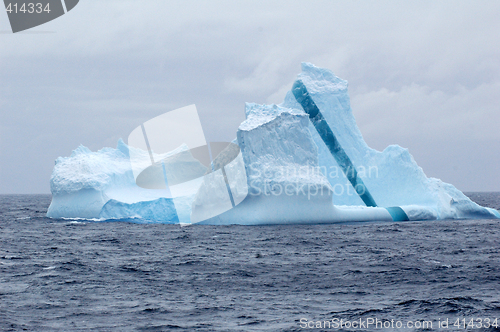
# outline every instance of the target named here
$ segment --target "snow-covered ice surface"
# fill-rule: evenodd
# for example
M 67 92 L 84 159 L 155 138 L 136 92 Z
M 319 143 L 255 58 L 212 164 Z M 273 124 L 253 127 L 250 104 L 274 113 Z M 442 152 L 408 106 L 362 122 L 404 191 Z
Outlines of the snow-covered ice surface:
M 339 143 L 356 169 L 358 174 L 377 203 L 377 207 L 366 207 L 348 180 L 291 91 L 280 105 L 246 104 L 247 118 L 240 126 L 236 134 L 241 154 L 232 165 L 226 166 L 226 173 L 236 206 L 220 215 L 204 219 L 211 206 L 216 206 L 217 195 L 213 195 L 215 182 L 206 175 L 197 194 L 179 198 L 191 212 L 191 221 L 206 224 L 264 224 L 319 223 L 368 221 L 393 221 L 387 207 L 401 207 L 410 220 L 456 219 L 467 218 L 500 218 L 500 213 L 496 210 L 479 206 L 453 186 L 438 179 L 428 178 L 407 150 L 397 145 L 391 145 L 382 152 L 369 148 L 357 126 L 351 110 L 346 81 L 335 76 L 331 71 L 304 62 L 299 77 L 312 99 L 323 115 Z M 51 179 L 52 202 L 46 216 L 55 218 L 120 219 L 136 218 L 141 221 L 178 223 L 178 217 L 168 189 L 144 189 L 136 185 L 130 161 L 130 153 L 139 154 L 148 152 L 129 147 L 120 140 L 116 149 L 106 148 L 94 153 L 81 145 L 70 156 L 57 158 Z M 200 165 L 188 158 L 182 169 L 198 170 Z M 187 150 L 183 146 L 165 155 L 171 155 Z M 239 171 L 241 163 L 245 165 L 246 175 Z
M 47 213 L 47 217 L 58 218 L 113 219 L 125 219 L 134 218 L 167 222 L 176 222 L 177 218 L 170 193 L 167 189 L 145 189 L 136 185 L 128 153 L 134 148 L 128 146 L 120 139 L 116 149 L 110 148 L 104 148 L 97 152 L 92 152 L 88 148 L 81 146 L 74 150 L 70 157 L 59 157 L 56 162 L 50 182 L 52 195 L 52 200 Z M 192 169 L 200 166 L 194 161 L 190 163 Z M 172 153 L 184 151 L 186 147 L 181 147 Z M 134 153 L 139 154 L 149 152 L 135 150 Z M 188 201 L 195 197 L 186 197 Z M 188 170 L 190 165 L 184 165 Z

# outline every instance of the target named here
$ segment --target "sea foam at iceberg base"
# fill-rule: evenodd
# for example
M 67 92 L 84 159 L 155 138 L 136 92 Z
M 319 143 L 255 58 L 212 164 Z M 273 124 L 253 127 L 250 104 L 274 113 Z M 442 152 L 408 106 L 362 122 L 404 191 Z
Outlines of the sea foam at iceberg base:
M 215 154 L 217 144 L 206 142 L 203 135 L 193 134 L 187 140 L 164 140 L 153 132 L 154 127 L 163 132 L 177 116 L 174 122 L 179 123 L 179 116 L 190 115 L 190 123 L 202 134 L 195 108 L 187 107 L 149 121 L 136 128 L 129 137 L 127 145 L 120 139 L 116 149 L 106 148 L 94 153 L 81 145 L 68 157 L 58 157 L 51 179 L 52 201 L 47 213 L 47 217 L 190 224 L 241 225 L 421 220 L 480 218 L 500 218 L 499 211 L 479 206 L 452 185 L 435 178 L 428 178 L 406 149 L 393 144 L 381 152 L 367 146 L 357 126 L 351 110 L 346 81 L 335 76 L 331 71 L 303 62 L 302 71 L 281 105 L 246 104 L 246 119 L 239 127 L 234 141 L 223 146 Z

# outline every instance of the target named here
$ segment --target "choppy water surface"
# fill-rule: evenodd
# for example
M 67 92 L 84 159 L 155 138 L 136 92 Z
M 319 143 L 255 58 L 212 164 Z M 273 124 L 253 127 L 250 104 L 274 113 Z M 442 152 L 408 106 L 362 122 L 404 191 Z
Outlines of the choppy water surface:
M 50 201 L 49 195 L 0 196 L 0 331 L 306 331 L 299 321 L 368 320 L 433 321 L 433 330 L 440 330 L 437 322 L 450 319 L 449 331 L 465 331 L 451 324 L 458 318 L 477 318 L 493 320 L 500 317 L 500 222 L 496 220 L 479 220 L 254 227 L 248 226 L 205 226 L 181 227 L 173 225 L 118 222 L 97 223 L 72 220 L 52 220 L 44 217 Z M 500 209 L 500 194 L 495 193 L 468 194 L 479 203 Z M 498 330 L 492 327 L 466 330 Z M 358 329 L 317 329 L 347 331 Z M 405 329 L 405 331 L 430 329 Z

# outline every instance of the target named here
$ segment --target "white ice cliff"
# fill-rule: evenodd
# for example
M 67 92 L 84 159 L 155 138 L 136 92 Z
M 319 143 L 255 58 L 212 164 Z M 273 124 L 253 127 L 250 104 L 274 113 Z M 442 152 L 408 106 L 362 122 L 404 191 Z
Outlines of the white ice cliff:
M 168 188 L 146 189 L 137 185 L 137 171 L 132 169 L 130 159 L 131 153 L 149 158 L 147 151 L 127 146 L 121 139 L 116 149 L 106 148 L 94 153 L 81 145 L 70 156 L 57 158 L 51 179 L 52 202 L 46 216 L 54 218 L 119 219 L 132 219 L 138 222 L 156 222 L 179 223 L 178 216 L 187 214 L 190 223 L 255 225 L 260 224 L 321 223 L 371 221 L 452 219 L 465 218 L 500 218 L 499 211 L 477 205 L 456 188 L 437 179 L 427 177 L 406 149 L 393 144 L 381 152 L 367 146 L 357 126 L 351 110 L 346 81 L 337 77 L 330 71 L 304 62 L 296 83 L 281 105 L 246 104 L 247 119 L 240 125 L 236 135 L 241 154 L 230 164 L 220 162 L 227 156 L 238 152 L 225 151 L 212 161 L 212 172 L 198 162 L 184 145 L 164 155 L 151 155 L 151 160 L 170 157 L 163 167 L 166 177 L 174 173 L 173 168 L 184 170 L 180 174 L 196 174 L 201 177 L 196 191 L 173 199 Z M 221 193 L 226 197 L 228 191 L 231 199 L 227 207 L 221 208 Z M 221 168 L 225 173 L 216 173 Z M 176 155 L 183 158 L 172 159 Z

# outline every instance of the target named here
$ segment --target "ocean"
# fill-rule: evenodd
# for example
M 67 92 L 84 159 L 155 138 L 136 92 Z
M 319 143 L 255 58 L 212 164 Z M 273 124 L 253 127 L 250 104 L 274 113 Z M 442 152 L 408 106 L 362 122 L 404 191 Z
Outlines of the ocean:
M 92 222 L 80 220 L 57 220 L 44 217 L 51 200 L 51 195 L 2 195 L 0 202 L 0 331 L 411 331 L 500 331 L 500 222 L 496 220 L 454 220 L 413 222 L 272 226 L 199 226 L 181 227 L 176 225 L 121 222 Z M 500 209 L 500 193 L 467 193 L 478 204 Z

